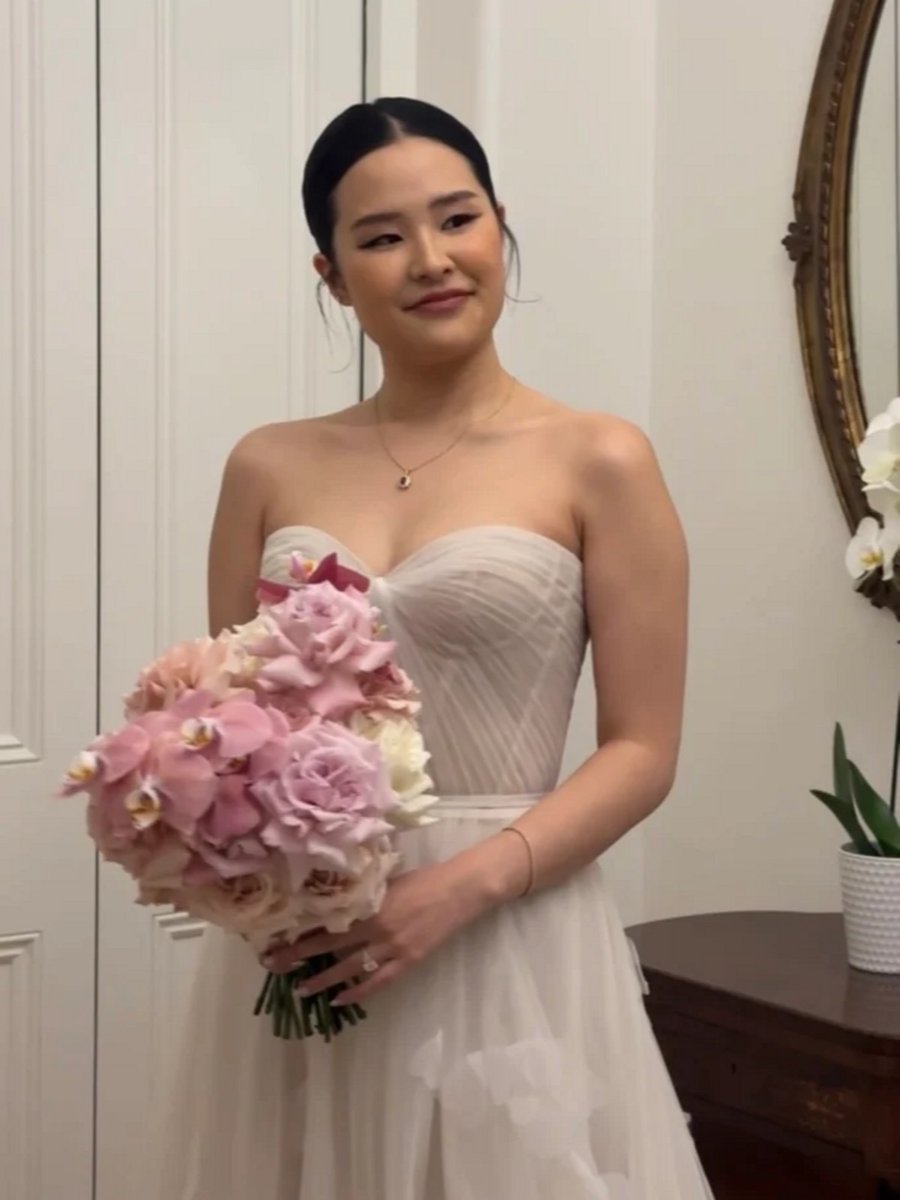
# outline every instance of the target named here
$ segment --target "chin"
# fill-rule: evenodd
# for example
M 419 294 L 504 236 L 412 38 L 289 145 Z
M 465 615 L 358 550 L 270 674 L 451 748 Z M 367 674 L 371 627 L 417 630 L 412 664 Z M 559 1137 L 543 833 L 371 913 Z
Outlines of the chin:
M 485 314 L 479 313 L 476 320 L 422 322 L 411 329 L 407 327 L 402 332 L 402 336 L 392 339 L 391 351 L 401 358 L 405 357 L 427 362 L 452 361 L 471 356 L 479 351 L 492 338 L 496 320 L 487 318 Z
M 427 364 L 448 363 L 471 357 L 482 349 L 492 336 L 492 327 L 477 330 L 455 331 L 449 329 L 432 331 L 429 335 L 406 339 L 401 346 L 397 346 L 397 357 L 415 360 Z

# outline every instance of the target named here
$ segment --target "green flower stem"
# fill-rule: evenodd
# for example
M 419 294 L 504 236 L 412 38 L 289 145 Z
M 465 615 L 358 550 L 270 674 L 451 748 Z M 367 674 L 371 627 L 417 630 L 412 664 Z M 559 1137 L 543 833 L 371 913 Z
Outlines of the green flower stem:
M 297 990 L 306 980 L 327 970 L 340 960 L 331 954 L 316 956 L 286 974 L 268 973 L 254 1007 L 254 1016 L 263 1014 L 271 1019 L 274 1036 L 285 1040 L 307 1038 L 316 1033 L 330 1043 L 347 1025 L 354 1026 L 367 1016 L 365 1010 L 357 1004 L 334 1006 L 333 999 L 347 987 L 346 983 L 334 985 L 325 992 L 309 997 L 298 996 Z

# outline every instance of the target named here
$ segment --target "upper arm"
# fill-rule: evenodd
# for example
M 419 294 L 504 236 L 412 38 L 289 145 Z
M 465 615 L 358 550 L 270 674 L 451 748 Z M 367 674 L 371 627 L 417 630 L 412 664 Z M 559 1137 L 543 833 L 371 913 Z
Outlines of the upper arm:
M 598 742 L 624 737 L 647 745 L 668 775 L 674 773 L 680 739 L 686 664 L 688 586 L 688 561 L 684 533 L 648 438 L 633 425 L 611 418 L 591 419 L 591 434 L 584 439 L 581 491 L 586 606 L 596 684 Z
M 243 438 L 232 450 L 225 465 L 209 545 L 208 568 L 208 607 L 210 632 L 214 637 L 224 628 L 250 620 L 256 613 L 257 605 L 255 597 L 264 538 L 267 472 L 264 434 L 255 430 Z

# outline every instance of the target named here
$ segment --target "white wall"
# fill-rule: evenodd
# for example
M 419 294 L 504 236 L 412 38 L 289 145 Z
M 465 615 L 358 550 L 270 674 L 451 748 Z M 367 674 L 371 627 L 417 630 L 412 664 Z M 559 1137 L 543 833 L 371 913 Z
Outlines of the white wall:
M 790 201 L 802 121 L 830 0 L 779 0 L 723 5 L 714 0 L 660 2 L 654 285 L 654 375 L 650 427 L 688 531 L 693 559 L 691 670 L 684 755 L 678 790 L 645 831 L 647 914 L 750 907 L 813 909 L 838 906 L 835 856 L 839 828 L 807 793 L 809 786 L 829 786 L 832 723 L 843 719 L 852 753 L 882 786 L 889 780 L 889 747 L 898 677 L 897 623 L 853 595 L 841 561 L 847 532 L 817 438 L 802 373 L 791 291 L 792 269 L 778 241 L 792 215 Z
M 807 791 L 828 784 L 832 722 L 843 719 L 852 751 L 878 784 L 886 784 L 895 691 L 897 625 L 853 595 L 842 562 L 847 533 L 816 433 L 803 377 L 792 295 L 792 268 L 779 242 L 793 213 L 790 202 L 803 117 L 830 0 L 761 0 L 753 5 L 704 0 L 571 0 L 551 8 L 540 0 L 467 0 L 448 9 L 419 0 L 419 94 L 453 109 L 483 136 L 523 249 L 523 298 L 540 300 L 513 310 L 500 337 L 511 368 L 570 404 L 619 412 L 649 429 L 691 542 L 693 576 L 690 673 L 684 749 L 679 783 L 665 807 L 611 856 L 611 873 L 627 920 L 718 908 L 835 908 L 837 827 Z M 583 681 L 567 761 L 572 763 L 592 747 L 591 695 Z

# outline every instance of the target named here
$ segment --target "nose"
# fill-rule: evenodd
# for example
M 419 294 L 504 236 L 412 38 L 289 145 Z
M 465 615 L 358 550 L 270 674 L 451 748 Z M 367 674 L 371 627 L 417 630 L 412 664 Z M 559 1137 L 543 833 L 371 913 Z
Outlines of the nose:
M 427 280 L 439 280 L 452 272 L 453 264 L 442 243 L 442 239 L 429 230 L 421 232 L 412 242 L 412 250 L 410 262 L 410 275 L 418 281 Z

